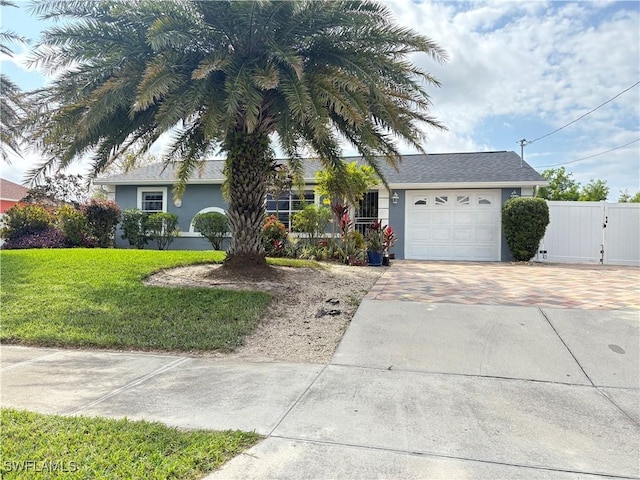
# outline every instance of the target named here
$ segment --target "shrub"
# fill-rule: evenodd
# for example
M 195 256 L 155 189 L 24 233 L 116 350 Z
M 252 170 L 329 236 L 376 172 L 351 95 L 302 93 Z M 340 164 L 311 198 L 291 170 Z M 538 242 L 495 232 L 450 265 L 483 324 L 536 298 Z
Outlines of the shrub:
M 120 218 L 120 209 L 116 203 L 108 200 L 92 199 L 89 203 L 85 204 L 81 207 L 81 211 L 86 215 L 90 234 L 95 238 L 98 247 L 105 248 L 113 247 L 114 243 L 115 230 Z
M 283 223 L 276 219 L 275 215 L 271 215 L 266 218 L 261 233 L 261 239 L 263 247 L 268 256 L 276 256 L 284 249 L 286 240 L 288 235 L 286 228 Z
M 25 249 L 48 248 L 65 248 L 65 238 L 61 231 L 53 227 L 49 227 L 38 232 L 24 235 L 7 240 L 3 246 L 4 249 Z
M 215 212 L 198 213 L 194 218 L 193 223 L 195 229 L 199 231 L 211 244 L 214 250 L 221 250 L 223 241 L 225 236 L 229 230 L 227 215 Z
M 56 211 L 57 224 L 59 229 L 63 234 L 66 245 L 70 247 L 86 247 L 91 246 L 91 242 L 89 238 L 89 230 L 86 216 L 76 208 L 70 205 L 64 205 Z
M 36 235 L 51 228 L 54 223 L 54 218 L 52 214 L 41 205 L 31 204 L 25 204 L 23 205 L 17 204 L 8 209 L 3 220 L 3 226 L 1 230 L 2 238 L 15 241 L 24 236 Z
M 331 218 L 331 210 L 326 207 L 311 205 L 306 205 L 304 209 L 296 213 L 293 217 L 293 231 L 305 233 L 309 239 L 319 238 L 325 234 L 329 222 Z
M 502 224 L 506 241 L 516 261 L 528 261 L 535 255 L 549 223 L 549 210 L 546 201 L 540 198 L 521 198 L 509 199 L 502 207 Z
M 156 241 L 159 250 L 164 250 L 172 243 L 178 232 L 177 226 L 178 222 L 178 218 L 177 214 L 159 212 L 149 215 L 147 223 L 149 231 L 149 235 L 151 239 Z
M 130 246 L 132 246 L 138 249 L 143 249 L 150 239 L 147 233 L 148 225 L 148 214 L 136 208 L 125 210 L 122 217 L 122 233 L 121 238 L 127 240 Z

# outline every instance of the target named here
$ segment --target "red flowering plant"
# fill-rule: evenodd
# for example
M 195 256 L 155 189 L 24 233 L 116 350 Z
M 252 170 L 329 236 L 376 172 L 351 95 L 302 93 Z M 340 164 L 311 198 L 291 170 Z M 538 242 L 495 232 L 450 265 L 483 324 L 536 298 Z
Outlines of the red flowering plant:
M 388 253 L 393 246 L 397 240 L 397 237 L 392 227 L 387 225 L 383 230 L 383 250 Z
M 262 228 L 261 236 L 262 244 L 267 256 L 277 256 L 284 248 L 288 233 L 284 224 L 275 217 L 275 215 L 271 215 L 266 218 Z
M 397 238 L 393 229 L 391 226 L 382 226 L 381 220 L 376 220 L 368 229 L 366 238 L 367 244 L 367 248 L 370 252 L 387 253 L 396 242 Z
M 371 224 L 367 230 L 366 238 L 366 242 L 367 250 L 371 252 L 382 253 L 384 248 L 383 242 L 384 240 L 383 232 L 383 228 L 380 220 L 376 220 L 373 224 Z

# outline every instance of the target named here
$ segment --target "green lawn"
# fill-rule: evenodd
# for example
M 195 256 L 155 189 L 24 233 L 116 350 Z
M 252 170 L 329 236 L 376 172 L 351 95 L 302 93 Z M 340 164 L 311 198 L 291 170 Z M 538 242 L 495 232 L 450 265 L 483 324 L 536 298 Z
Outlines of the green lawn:
M 63 478 L 68 479 L 198 479 L 219 467 L 224 462 L 255 444 L 260 438 L 257 434 L 234 431 L 219 432 L 209 431 L 184 431 L 149 422 L 80 417 L 65 417 L 39 414 L 9 409 L 1 409 L 1 453 L 0 476 L 4 479 L 34 478 L 43 479 Z
M 16 250 L 0 252 L 2 329 L 0 333 L 0 342 L 31 345 L 172 350 L 215 350 L 228 351 L 240 345 L 244 336 L 252 331 L 268 306 L 271 297 L 266 293 L 229 291 L 213 289 L 146 287 L 141 282 L 144 277 L 157 270 L 180 265 L 222 261 L 225 253 L 209 251 L 167 251 L 100 249 L 44 249 L 40 250 Z

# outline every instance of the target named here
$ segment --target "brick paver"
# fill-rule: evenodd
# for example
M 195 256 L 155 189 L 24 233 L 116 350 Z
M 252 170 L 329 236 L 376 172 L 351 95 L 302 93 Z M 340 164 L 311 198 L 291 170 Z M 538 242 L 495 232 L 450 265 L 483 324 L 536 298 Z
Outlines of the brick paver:
M 404 300 L 435 303 L 534 306 L 558 308 L 593 309 L 640 309 L 640 268 L 636 267 L 534 263 L 530 264 L 514 263 L 432 262 L 428 261 L 394 261 L 368 294 L 366 298 L 384 300 Z

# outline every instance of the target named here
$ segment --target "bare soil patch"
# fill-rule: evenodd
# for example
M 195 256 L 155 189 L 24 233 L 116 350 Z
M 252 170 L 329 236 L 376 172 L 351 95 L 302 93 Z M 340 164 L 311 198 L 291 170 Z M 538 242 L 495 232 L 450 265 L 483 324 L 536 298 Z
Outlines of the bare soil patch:
M 253 334 L 245 338 L 244 345 L 231 354 L 214 353 L 210 355 L 257 361 L 278 361 L 328 363 L 362 299 L 384 272 L 385 268 L 355 267 L 333 264 L 329 264 L 319 269 L 311 268 L 272 267 L 269 274 L 245 278 L 227 275 L 218 265 L 198 265 L 164 270 L 146 278 L 145 284 L 154 286 L 215 288 L 240 290 L 263 291 L 274 295 L 269 307 Z

